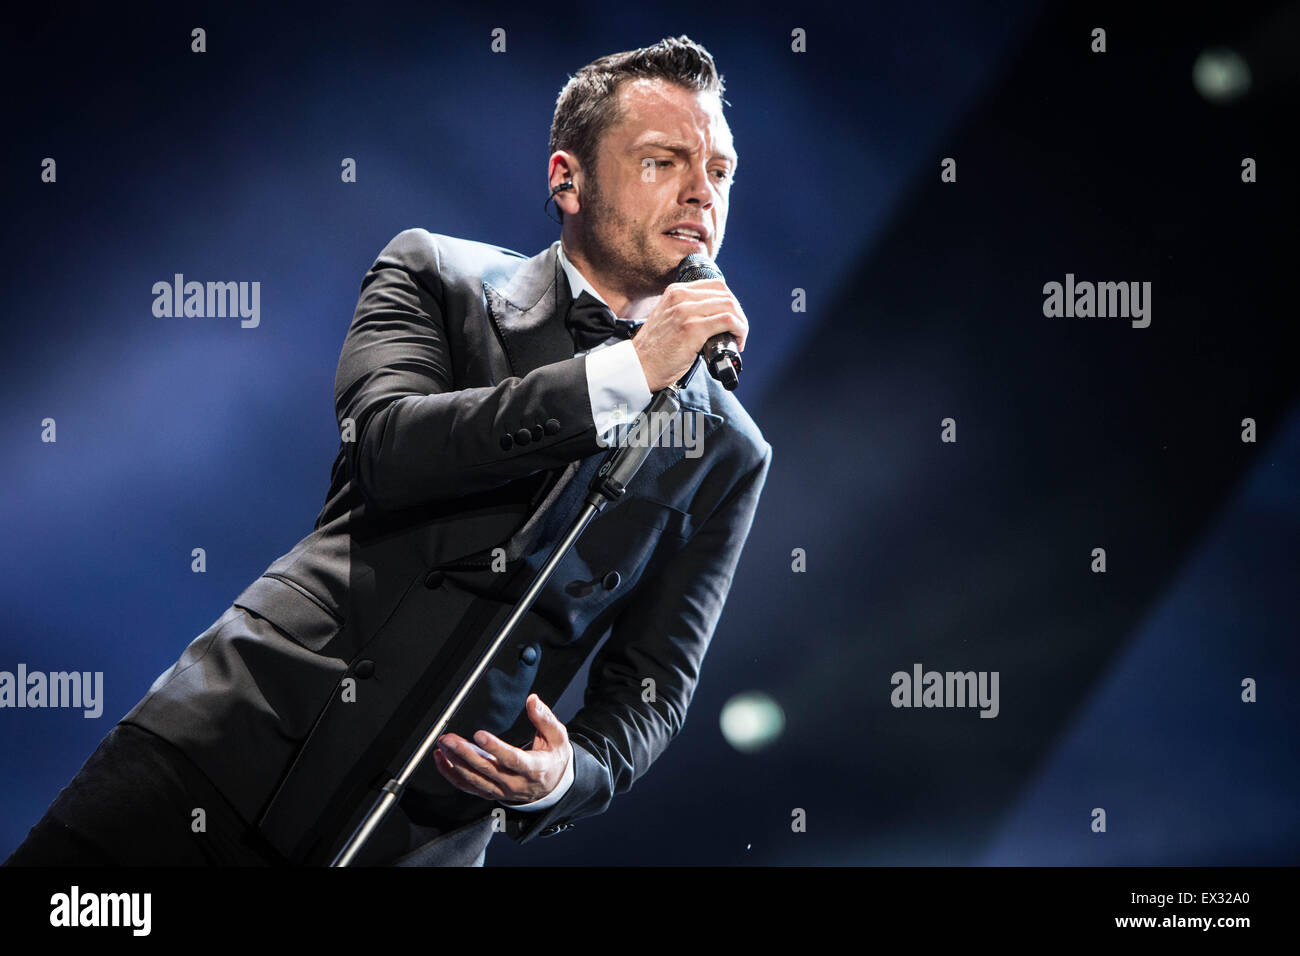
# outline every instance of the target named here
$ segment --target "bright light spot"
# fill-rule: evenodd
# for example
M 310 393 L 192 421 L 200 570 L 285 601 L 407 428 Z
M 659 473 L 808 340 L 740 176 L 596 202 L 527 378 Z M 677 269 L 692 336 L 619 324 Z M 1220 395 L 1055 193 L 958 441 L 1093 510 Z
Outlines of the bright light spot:
M 1196 59 L 1193 69 L 1193 82 L 1196 89 L 1206 100 L 1215 103 L 1226 103 L 1244 96 L 1251 86 L 1251 74 L 1246 61 L 1235 51 L 1225 48 L 1204 50 Z
M 755 752 L 772 743 L 780 736 L 784 728 L 784 714 L 777 702 L 769 696 L 760 692 L 749 692 L 733 696 L 723 707 L 720 718 L 720 725 L 724 738 L 736 749 L 743 752 Z

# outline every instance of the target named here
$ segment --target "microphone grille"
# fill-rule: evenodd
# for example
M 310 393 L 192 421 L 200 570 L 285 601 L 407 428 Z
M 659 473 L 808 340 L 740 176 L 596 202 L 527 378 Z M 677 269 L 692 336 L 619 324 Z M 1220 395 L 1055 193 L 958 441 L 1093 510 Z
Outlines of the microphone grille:
M 723 279 L 722 274 L 709 257 L 701 253 L 694 253 L 685 257 L 678 266 L 677 282 L 688 282 L 706 279 Z

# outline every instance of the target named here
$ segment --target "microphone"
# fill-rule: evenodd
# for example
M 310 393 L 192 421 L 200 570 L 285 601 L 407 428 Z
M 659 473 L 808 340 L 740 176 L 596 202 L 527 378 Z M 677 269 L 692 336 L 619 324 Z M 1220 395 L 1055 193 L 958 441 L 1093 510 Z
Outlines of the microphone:
M 738 386 L 739 374 L 742 368 L 741 356 L 734 336 L 727 331 L 710 337 L 705 343 L 701 351 L 710 374 L 730 392 Z M 705 279 L 723 279 L 722 274 L 715 264 L 703 253 L 693 253 L 685 257 L 678 266 L 677 282 L 687 282 Z

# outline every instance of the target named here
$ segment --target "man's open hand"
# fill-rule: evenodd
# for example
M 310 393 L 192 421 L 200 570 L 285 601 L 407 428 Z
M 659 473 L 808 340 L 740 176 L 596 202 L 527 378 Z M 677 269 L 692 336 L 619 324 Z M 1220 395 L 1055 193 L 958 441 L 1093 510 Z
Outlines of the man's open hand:
M 452 784 L 462 791 L 508 804 L 526 804 L 551 794 L 563 777 L 573 753 L 566 728 L 536 694 L 531 694 L 526 701 L 526 711 L 537 732 L 529 750 L 518 749 L 481 729 L 473 736 L 476 744 L 491 754 L 491 758 L 482 756 L 463 738 L 455 734 L 445 734 L 438 738 L 434 759 L 439 772 Z

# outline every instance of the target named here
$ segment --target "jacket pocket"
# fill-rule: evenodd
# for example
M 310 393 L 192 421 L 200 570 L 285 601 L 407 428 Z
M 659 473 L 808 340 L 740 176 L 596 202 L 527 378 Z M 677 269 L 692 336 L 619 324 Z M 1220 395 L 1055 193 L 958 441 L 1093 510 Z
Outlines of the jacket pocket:
M 510 603 L 482 598 L 458 586 L 450 573 L 439 584 L 430 587 L 423 575 L 413 580 L 390 618 L 358 651 L 369 665 L 364 676 L 352 668 L 343 677 L 355 677 L 354 693 L 346 698 L 336 686 L 256 825 L 282 856 L 296 863 L 328 863 L 377 794 L 377 787 L 397 771 L 455 694 L 457 686 L 515 606 Z M 541 645 L 554 629 L 536 614 L 525 614 L 515 638 Z M 418 789 L 428 773 L 449 795 L 459 793 L 439 775 L 430 755 L 411 784 Z M 512 639 L 495 659 L 515 666 L 519 653 Z M 472 710 L 476 696 L 471 694 L 462 710 Z M 484 679 L 490 687 L 496 667 L 489 669 Z M 505 727 L 487 726 L 493 732 Z
M 668 504 L 628 492 L 620 501 L 609 507 L 607 514 L 611 521 L 625 521 L 669 535 L 684 538 L 690 537 L 694 529 L 692 515 Z
M 264 574 L 243 591 L 232 603 L 266 619 L 296 643 L 314 652 L 323 653 L 340 634 L 344 622 L 306 589 L 286 578 Z M 351 655 L 339 655 L 348 659 Z

